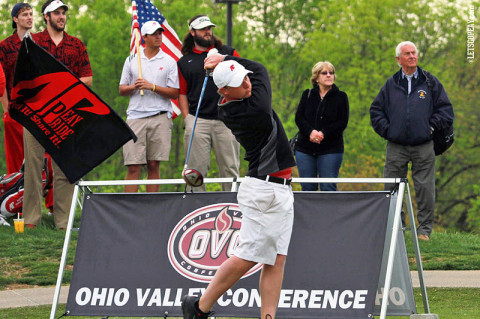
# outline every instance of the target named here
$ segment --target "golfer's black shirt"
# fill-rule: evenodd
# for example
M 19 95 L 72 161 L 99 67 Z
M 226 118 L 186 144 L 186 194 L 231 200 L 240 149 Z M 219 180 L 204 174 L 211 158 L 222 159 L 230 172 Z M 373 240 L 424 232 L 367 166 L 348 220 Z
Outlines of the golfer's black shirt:
M 292 167 L 296 165 L 288 140 L 281 122 L 271 105 L 271 87 L 269 77 L 266 69 L 262 64 L 249 60 L 231 56 L 227 56 L 224 61 L 234 60 L 241 64 L 248 70 L 252 71 L 253 73 L 248 74 L 252 85 L 252 94 L 249 98 L 237 101 L 231 101 L 221 104 L 223 98 L 218 102 L 220 117 L 226 125 L 232 132 L 237 140 L 246 151 L 245 158 L 250 164 L 246 176 L 262 176 L 274 173 L 284 169 Z

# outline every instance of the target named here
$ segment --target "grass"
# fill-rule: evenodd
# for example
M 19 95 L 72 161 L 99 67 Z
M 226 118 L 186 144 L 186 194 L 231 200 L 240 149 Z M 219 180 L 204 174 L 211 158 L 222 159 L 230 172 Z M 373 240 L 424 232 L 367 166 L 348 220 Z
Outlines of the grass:
M 26 229 L 24 234 L 15 234 L 13 227 L 0 227 L 0 290 L 10 288 L 25 288 L 35 286 L 51 286 L 56 284 L 59 264 L 63 247 L 65 232 L 55 230 L 52 217 L 44 216 L 42 226 L 32 229 Z M 452 232 L 433 232 L 430 242 L 419 242 L 424 270 L 480 270 L 480 235 Z M 431 312 L 438 314 L 441 319 L 458 318 L 476 319 L 480 317 L 480 289 L 454 288 L 428 288 Z M 51 306 L 0 309 L 0 318 L 49 318 Z M 67 266 L 64 274 L 63 283 L 68 284 L 71 278 L 76 244 L 78 233 L 73 231 L 67 261 Z M 405 236 L 409 255 L 410 268 L 415 271 L 416 267 L 410 232 L 406 232 Z M 423 313 L 423 305 L 419 289 L 415 289 L 418 312 Z M 61 315 L 65 305 L 58 305 L 57 318 Z M 79 213 L 74 222 L 74 227 L 79 227 Z M 406 317 L 391 317 L 395 318 L 408 318 Z
M 59 264 L 63 247 L 65 232 L 54 230 L 53 219 L 49 216 L 44 216 L 43 225 L 34 229 L 26 229 L 24 234 L 15 234 L 13 227 L 0 227 L 0 290 L 13 287 L 34 286 L 47 286 L 56 284 Z M 434 232 L 429 242 L 420 242 L 420 248 L 424 270 L 480 270 L 480 256 L 479 252 L 480 242 L 480 235 L 464 233 Z M 73 266 L 76 242 L 78 237 L 77 231 L 72 234 L 63 283 L 69 284 Z M 410 266 L 411 270 L 416 270 L 415 258 L 411 241 L 410 232 L 405 233 Z M 80 223 L 78 215 L 74 223 L 74 227 L 78 227 Z
M 480 309 L 478 302 L 480 299 L 480 289 L 454 288 L 430 288 L 428 290 L 430 307 L 431 313 L 438 314 L 440 319 L 476 319 L 480 318 Z M 51 306 L 40 306 L 38 307 L 12 308 L 8 309 L 0 309 L 0 319 L 7 318 L 11 319 L 24 318 L 32 319 L 43 318 L 48 318 L 51 310 Z M 423 306 L 419 288 L 414 290 L 418 313 L 423 313 Z M 55 318 L 59 318 L 65 309 L 65 305 L 59 305 Z M 409 317 L 404 316 L 394 317 L 386 317 L 393 319 L 393 318 L 404 319 Z M 101 318 L 99 317 L 74 317 L 77 318 Z M 112 319 L 118 317 L 109 317 Z M 121 317 L 124 319 L 129 317 Z M 216 317 L 220 319 L 221 317 Z
M 43 216 L 42 221 L 42 225 L 33 229 L 25 229 L 25 233 L 21 234 L 16 234 L 13 227 L 0 226 L 0 290 L 7 288 L 13 288 L 37 286 L 46 286 L 55 285 L 65 237 L 65 232 L 54 230 L 53 216 Z M 78 236 L 78 232 L 72 232 L 71 241 L 67 261 L 67 265 L 64 275 L 63 283 L 69 283 L 72 271 L 75 251 L 75 247 Z M 77 218 L 74 226 L 80 224 Z
M 422 263 L 424 270 L 480 270 L 480 236 L 468 233 L 448 232 L 433 232 L 429 242 L 420 241 L 420 251 L 422 259 Z M 407 250 L 409 255 L 410 270 L 417 270 L 410 231 L 405 233 Z

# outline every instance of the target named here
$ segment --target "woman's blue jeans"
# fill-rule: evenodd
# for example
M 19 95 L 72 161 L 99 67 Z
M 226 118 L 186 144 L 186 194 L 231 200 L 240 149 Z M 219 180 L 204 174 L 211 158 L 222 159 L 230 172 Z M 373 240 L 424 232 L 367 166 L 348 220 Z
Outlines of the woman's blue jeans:
M 336 153 L 314 156 L 299 151 L 295 151 L 295 155 L 300 178 L 301 177 L 337 178 L 338 177 L 343 158 L 343 153 Z M 301 183 L 302 191 L 317 191 L 320 184 L 320 191 L 336 191 L 337 187 L 336 183 Z

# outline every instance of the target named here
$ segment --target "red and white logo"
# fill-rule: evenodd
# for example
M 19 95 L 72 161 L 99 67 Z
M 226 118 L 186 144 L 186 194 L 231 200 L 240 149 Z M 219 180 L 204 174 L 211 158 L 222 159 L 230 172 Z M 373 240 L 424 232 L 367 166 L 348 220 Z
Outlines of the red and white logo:
M 170 236 L 168 244 L 168 255 L 170 263 L 177 272 L 187 278 L 199 282 L 210 282 L 221 264 L 229 258 L 238 244 L 238 241 L 242 215 L 236 203 L 220 203 L 199 208 L 186 216 L 176 225 Z M 258 264 L 243 276 L 248 277 L 262 268 L 262 264 Z

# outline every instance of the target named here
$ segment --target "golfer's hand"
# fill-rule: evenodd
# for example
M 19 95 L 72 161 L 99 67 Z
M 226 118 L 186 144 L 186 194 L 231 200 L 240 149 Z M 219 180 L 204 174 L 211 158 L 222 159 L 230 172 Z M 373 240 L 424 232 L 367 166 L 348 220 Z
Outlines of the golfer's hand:
M 205 59 L 204 62 L 204 69 L 206 69 L 213 70 L 219 63 L 223 61 L 226 55 L 217 54 L 213 54 Z

